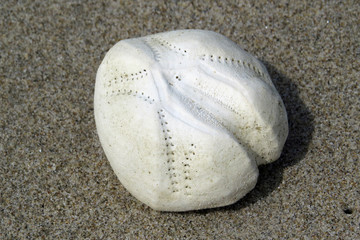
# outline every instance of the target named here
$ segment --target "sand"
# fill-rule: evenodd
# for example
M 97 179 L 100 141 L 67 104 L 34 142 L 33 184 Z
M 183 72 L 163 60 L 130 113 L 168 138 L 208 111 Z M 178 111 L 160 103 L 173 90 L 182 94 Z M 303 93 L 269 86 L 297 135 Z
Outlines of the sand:
M 0 239 L 276 239 L 357 239 L 360 233 L 359 148 L 359 125 L 360 33 L 360 1 L 279 1 L 275 4 L 270 1 L 118 1 L 89 1 L 85 4 L 81 1 L 5 1 L 0 1 Z M 96 131 L 93 113 L 93 95 L 96 71 L 107 50 L 120 40 L 171 30 L 190 28 L 213 30 L 228 37 L 264 62 L 285 104 L 288 113 L 290 134 L 281 157 L 278 161 L 260 168 L 260 177 L 255 189 L 235 204 L 227 207 L 183 213 L 165 213 L 157 212 L 144 205 L 129 194 L 115 176 L 101 147 Z

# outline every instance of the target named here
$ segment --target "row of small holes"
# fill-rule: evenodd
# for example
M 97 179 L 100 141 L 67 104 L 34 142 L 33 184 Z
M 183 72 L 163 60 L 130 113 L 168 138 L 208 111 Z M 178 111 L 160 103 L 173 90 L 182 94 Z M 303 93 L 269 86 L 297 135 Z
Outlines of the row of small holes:
M 177 177 L 175 173 L 174 174 L 175 169 L 173 165 L 175 161 L 174 156 L 175 154 L 173 150 L 174 145 L 172 142 L 172 137 L 170 134 L 171 131 L 168 128 L 168 123 L 165 119 L 164 109 L 160 109 L 157 113 L 158 113 L 161 126 L 164 137 L 165 142 L 167 151 L 166 155 L 168 156 L 168 161 L 167 159 L 168 167 L 168 172 L 170 179 L 172 187 L 172 191 L 174 192 L 178 192 L 179 191 L 177 186 L 176 186 L 178 183 L 175 178 Z
M 185 188 L 188 190 L 192 188 L 189 185 L 189 181 L 193 180 L 192 179 L 190 176 L 190 163 L 195 155 L 195 150 L 196 146 L 193 144 L 192 143 L 190 149 L 189 153 L 184 152 L 185 158 L 185 162 L 183 162 L 184 172 L 185 177 L 184 178 L 186 183 Z M 187 191 L 186 195 L 190 195 Z
M 109 91 L 106 92 L 106 96 L 119 95 L 127 95 L 137 97 L 142 99 L 150 104 L 151 104 L 156 101 L 154 100 L 156 99 L 149 97 L 151 96 L 146 96 L 144 92 L 139 93 L 138 91 L 123 89 L 122 90 L 118 89 L 119 90 L 113 90 L 109 92 Z
M 248 68 L 251 69 L 259 75 L 263 77 L 264 77 L 264 73 L 257 68 L 253 65 L 248 62 L 243 61 L 232 58 L 225 57 L 219 56 L 209 55 L 210 59 L 208 59 L 212 62 L 217 61 L 220 63 L 226 63 L 226 64 L 230 63 L 230 62 L 234 64 L 235 63 L 237 64 Z M 205 61 L 207 56 L 204 54 L 201 59 Z
M 187 52 L 187 50 L 182 50 L 184 49 L 179 48 L 165 40 L 158 38 L 152 37 L 154 38 L 150 38 L 153 40 L 159 42 L 160 45 L 166 47 L 167 47 L 171 50 L 181 54 L 182 54 L 184 57 Z
M 109 87 L 113 84 L 111 83 L 117 84 L 118 82 L 131 81 L 138 80 L 142 78 L 143 78 L 148 75 L 146 71 L 146 69 L 143 70 L 135 73 L 133 73 L 129 74 L 125 73 L 119 76 L 120 77 L 115 77 L 114 79 L 109 81 L 108 86 Z

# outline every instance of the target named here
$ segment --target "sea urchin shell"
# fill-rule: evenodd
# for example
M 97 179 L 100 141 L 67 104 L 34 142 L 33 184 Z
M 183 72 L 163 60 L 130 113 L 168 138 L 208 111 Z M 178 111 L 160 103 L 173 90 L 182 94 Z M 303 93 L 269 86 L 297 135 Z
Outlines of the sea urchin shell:
M 236 202 L 255 186 L 258 176 L 258 165 L 274 161 L 279 157 L 288 134 L 288 126 L 285 108 L 264 66 L 255 58 L 226 37 L 210 31 L 196 30 L 180 30 L 151 35 L 144 37 L 120 41 L 107 53 L 97 72 L 95 92 L 95 116 L 98 133 L 107 158 L 120 181 L 136 198 L 156 210 L 169 211 L 184 211 L 223 206 Z

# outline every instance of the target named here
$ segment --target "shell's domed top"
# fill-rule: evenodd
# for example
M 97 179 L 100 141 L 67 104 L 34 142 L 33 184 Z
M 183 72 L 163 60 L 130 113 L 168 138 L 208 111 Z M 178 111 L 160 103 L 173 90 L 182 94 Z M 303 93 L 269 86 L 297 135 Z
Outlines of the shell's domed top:
M 106 55 L 98 70 L 95 91 L 95 117 L 99 137 L 107 157 L 120 181 L 135 197 L 156 210 L 173 211 L 183 211 L 223 206 L 233 203 L 241 198 L 255 186 L 258 174 L 258 165 L 274 161 L 279 157 L 288 134 L 287 116 L 283 103 L 272 82 L 264 66 L 254 57 L 227 38 L 214 32 L 199 30 L 180 30 L 120 41 Z

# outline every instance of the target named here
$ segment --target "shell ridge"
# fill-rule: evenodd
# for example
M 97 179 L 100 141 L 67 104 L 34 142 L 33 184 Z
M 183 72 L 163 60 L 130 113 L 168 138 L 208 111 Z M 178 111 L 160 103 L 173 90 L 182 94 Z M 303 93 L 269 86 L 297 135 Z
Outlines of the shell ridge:
M 152 51 L 154 58 L 154 59 L 156 62 L 160 62 L 161 60 L 161 55 L 160 53 L 154 44 L 151 43 L 151 37 L 150 39 L 145 37 L 145 38 L 142 39 L 145 46 L 146 46 Z
M 250 158 L 255 160 L 263 157 L 256 153 L 253 149 L 247 142 L 247 141 L 240 137 L 235 131 L 231 130 L 230 126 L 219 118 L 219 116 L 216 116 L 204 106 L 202 107 L 195 101 L 186 95 L 187 91 L 183 91 L 183 89 L 176 89 L 178 90 L 173 89 L 173 91 L 175 91 L 179 90 L 177 94 L 181 98 L 182 102 L 188 106 L 189 102 L 192 105 L 190 112 L 196 118 L 204 123 L 209 127 L 215 127 L 219 130 L 222 130 L 221 129 L 227 133 L 227 135 L 231 137 L 236 142 L 243 147 L 250 153 L 249 156 Z M 202 113 L 204 115 L 197 114 L 199 113 L 193 109 L 196 109 Z M 175 87 L 177 86 L 176 84 Z M 202 116 L 207 116 L 205 117 Z
M 199 59 L 201 60 L 201 65 L 206 67 L 201 67 L 204 71 L 209 73 L 214 71 L 219 74 L 222 71 L 216 71 L 215 67 L 217 63 L 218 64 L 237 69 L 237 72 L 243 72 L 245 70 L 249 78 L 254 78 L 254 77 L 260 80 L 271 87 L 272 88 L 274 88 L 273 84 L 265 72 L 258 68 L 254 65 L 247 61 L 234 58 L 220 56 L 210 55 L 203 54 Z M 210 72 L 208 69 L 209 67 L 211 70 Z
M 261 125 L 266 126 L 265 121 L 265 120 L 253 102 L 249 100 L 253 100 L 252 99 L 247 93 L 246 87 L 239 83 L 236 83 L 237 86 L 231 85 L 230 86 L 237 90 L 236 92 L 241 95 L 243 99 L 249 106 L 254 106 L 248 109 L 252 112 L 252 116 L 256 116 L 256 119 L 260 120 Z M 217 74 L 215 78 L 212 74 L 211 76 L 211 71 L 215 71 L 212 66 L 208 65 L 206 69 L 204 65 L 200 65 L 201 70 L 209 77 L 206 79 L 215 79 L 222 82 L 223 83 L 227 81 L 225 80 L 220 80 L 225 78 L 227 77 L 220 74 Z M 273 90 L 272 92 L 273 87 L 265 82 L 258 78 L 255 79 L 259 79 L 255 82 L 261 85 L 265 88 L 268 88 L 270 94 L 273 94 Z M 276 96 L 278 99 L 278 94 Z

